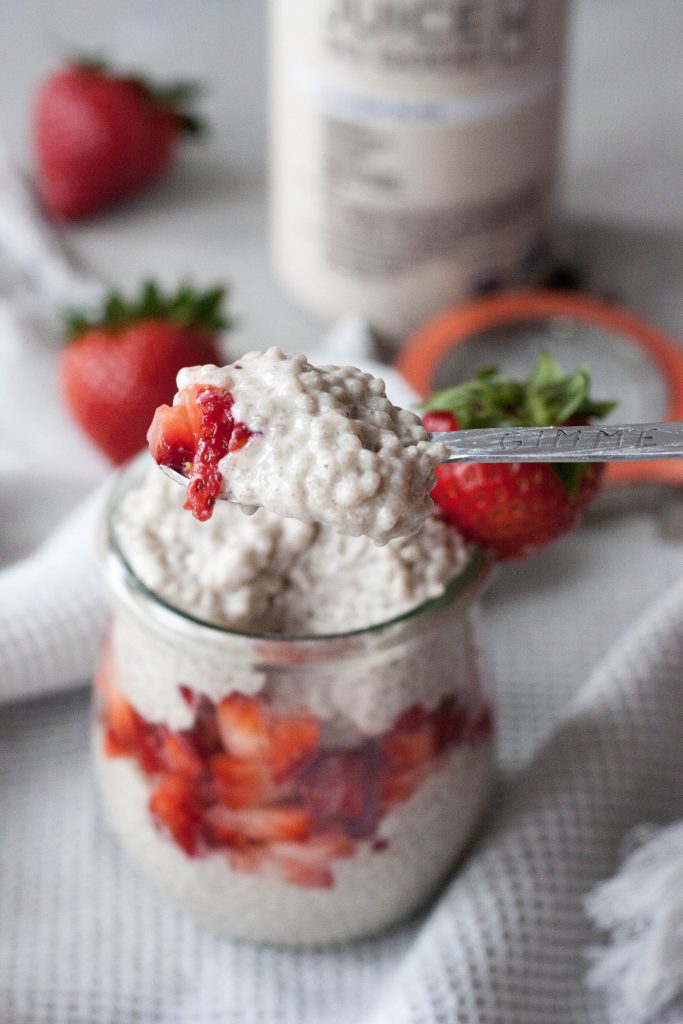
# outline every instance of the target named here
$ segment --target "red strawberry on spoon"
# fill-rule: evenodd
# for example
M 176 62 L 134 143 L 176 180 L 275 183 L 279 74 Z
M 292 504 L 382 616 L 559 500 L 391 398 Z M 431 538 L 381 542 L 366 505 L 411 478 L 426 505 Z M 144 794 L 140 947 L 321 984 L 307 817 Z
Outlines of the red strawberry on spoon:
M 198 89 L 194 82 L 157 86 L 140 77 L 119 74 L 102 62 L 84 60 L 70 64 L 48 78 L 39 91 L 35 110 L 34 137 L 38 168 L 38 189 L 46 209 L 55 216 L 70 220 L 87 217 L 138 191 L 157 177 L 171 160 L 182 133 L 200 131 L 200 123 L 187 109 L 187 104 L 196 97 Z
M 175 377 L 183 366 L 221 362 L 217 338 L 219 332 L 229 324 L 221 309 L 225 291 L 221 286 L 199 293 L 185 284 L 173 294 L 164 294 L 153 281 L 143 284 L 139 299 L 127 304 L 117 292 L 110 295 L 101 312 L 92 317 L 72 314 L 67 325 L 68 344 L 62 354 L 60 371 L 63 392 L 73 416 L 100 449 L 115 463 L 122 463 L 145 446 L 147 429 L 157 407 L 172 398 L 176 388 Z
M 605 464 L 455 463 L 438 465 L 432 497 L 445 518 L 456 525 L 464 536 L 491 550 L 500 561 L 521 557 L 551 542 L 573 528 L 600 488 Z M 567 424 L 580 424 L 605 415 L 615 406 L 613 402 L 595 402 L 589 397 L 590 379 L 584 367 L 567 376 L 554 358 L 543 351 L 527 381 L 509 380 L 493 368 L 482 370 L 473 380 L 430 396 L 422 422 L 430 432 L 487 427 L 520 426 L 538 427 Z

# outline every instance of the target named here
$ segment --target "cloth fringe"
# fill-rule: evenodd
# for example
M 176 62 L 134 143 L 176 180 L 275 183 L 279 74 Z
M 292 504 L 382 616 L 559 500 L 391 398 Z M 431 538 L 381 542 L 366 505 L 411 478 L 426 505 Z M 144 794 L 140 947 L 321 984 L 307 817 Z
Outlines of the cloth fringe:
M 683 821 L 663 829 L 644 827 L 631 832 L 628 840 L 631 849 L 616 875 L 596 887 L 587 899 L 587 911 L 597 926 L 610 933 L 609 945 L 588 951 L 592 962 L 587 981 L 593 989 L 602 990 L 608 999 L 613 1017 L 622 1024 L 649 1024 L 678 998 L 683 999 Z

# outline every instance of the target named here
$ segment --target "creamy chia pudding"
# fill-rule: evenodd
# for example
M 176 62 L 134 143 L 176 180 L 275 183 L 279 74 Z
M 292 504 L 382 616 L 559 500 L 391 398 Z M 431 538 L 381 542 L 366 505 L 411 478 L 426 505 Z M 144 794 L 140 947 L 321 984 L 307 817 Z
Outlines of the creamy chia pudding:
M 485 560 L 448 524 L 430 516 L 412 536 L 395 537 L 379 548 L 366 536 L 341 535 L 325 525 L 281 517 L 262 507 L 247 518 L 236 505 L 219 501 L 209 522 L 198 522 L 183 510 L 184 491 L 153 467 L 137 464 L 125 471 L 114 487 L 103 532 L 103 565 L 113 604 L 112 626 L 97 678 L 98 696 L 94 748 L 103 801 L 112 827 L 134 865 L 176 905 L 215 928 L 243 938 L 299 945 L 347 939 L 377 932 L 419 908 L 436 892 L 464 849 L 485 806 L 492 776 L 492 714 L 484 686 L 476 628 L 476 599 L 488 572 Z
M 148 442 L 157 461 L 189 476 L 188 505 L 199 519 L 209 519 L 217 497 L 227 497 L 250 511 L 259 506 L 283 516 L 330 526 L 338 533 L 369 537 L 382 545 L 392 538 L 415 533 L 434 508 L 429 493 L 435 482 L 434 469 L 446 456 L 444 445 L 432 443 L 418 416 L 389 402 L 383 381 L 352 366 L 313 367 L 303 355 L 288 357 L 275 347 L 266 351 L 249 353 L 224 368 L 211 365 L 182 369 L 177 378 L 178 391 L 173 406 L 160 406 L 150 429 Z

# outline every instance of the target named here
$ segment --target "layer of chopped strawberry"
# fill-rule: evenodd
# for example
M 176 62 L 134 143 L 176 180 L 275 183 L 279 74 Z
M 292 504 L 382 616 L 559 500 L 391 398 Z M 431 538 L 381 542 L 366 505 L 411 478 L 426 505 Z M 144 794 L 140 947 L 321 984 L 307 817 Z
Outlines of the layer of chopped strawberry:
M 492 732 L 491 709 L 474 695 L 447 696 L 429 713 L 420 703 L 407 708 L 384 735 L 367 739 L 354 749 L 321 749 L 319 721 L 306 710 L 290 714 L 276 713 L 267 698 L 233 693 L 216 704 L 184 685 L 180 693 L 195 717 L 191 728 L 178 731 L 144 720 L 116 687 L 110 654 L 107 650 L 95 681 L 103 701 L 104 751 L 109 758 L 131 757 L 150 781 L 149 811 L 157 829 L 191 858 L 221 851 L 234 871 L 254 873 L 304 887 L 327 888 L 334 885 L 333 863 L 354 855 L 360 841 L 368 841 L 377 854 L 389 846 L 378 833 L 381 820 L 394 806 L 407 800 L 430 775 L 441 768 L 445 751 L 454 744 L 474 744 Z
M 243 447 L 253 434 L 243 422 L 235 421 L 232 411 L 234 400 L 231 392 L 205 385 L 193 385 L 180 392 L 178 404 L 171 406 L 163 405 L 157 408 L 147 436 L 150 451 L 158 464 L 167 466 L 189 477 L 186 507 L 202 522 L 211 517 L 215 503 L 221 492 L 223 479 L 218 467 L 224 456 Z

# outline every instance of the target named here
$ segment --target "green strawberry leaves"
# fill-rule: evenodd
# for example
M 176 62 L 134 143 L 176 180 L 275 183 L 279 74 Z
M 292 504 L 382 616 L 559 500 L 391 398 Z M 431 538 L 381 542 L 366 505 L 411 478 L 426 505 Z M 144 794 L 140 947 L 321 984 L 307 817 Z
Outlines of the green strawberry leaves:
M 610 401 L 595 401 L 590 396 L 590 375 L 587 367 L 583 366 L 568 375 L 549 352 L 542 350 L 527 380 L 519 381 L 504 377 L 495 366 L 481 369 L 472 380 L 433 394 L 423 405 L 424 410 L 442 410 L 452 412 L 462 429 L 502 426 L 522 426 L 541 427 L 602 418 L 614 408 L 617 403 Z M 574 464 L 553 464 L 553 468 L 560 478 L 570 499 L 576 500 L 584 476 L 588 469 L 588 463 Z
M 156 281 L 150 279 L 143 282 L 139 295 L 136 299 L 128 301 L 117 291 L 110 292 L 101 309 L 93 314 L 72 310 L 68 312 L 66 320 L 66 334 L 69 341 L 92 329 L 102 329 L 120 331 L 133 324 L 146 320 L 167 320 L 181 327 L 200 327 L 208 331 L 216 332 L 232 327 L 232 320 L 224 313 L 223 306 L 228 291 L 222 284 L 201 292 L 186 283 L 181 284 L 174 293 L 165 293 Z
M 176 115 L 178 124 L 184 132 L 195 135 L 202 134 L 206 129 L 206 123 L 191 109 L 205 91 L 204 83 L 193 80 L 185 80 L 166 82 L 158 82 L 141 73 L 135 72 L 124 72 L 120 74 L 101 53 L 93 54 L 73 54 L 67 62 L 72 66 L 88 70 L 95 74 L 105 77 L 128 81 L 141 89 L 156 102 Z
M 191 108 L 206 90 L 201 82 L 193 81 L 178 81 L 167 83 L 156 83 L 140 76 L 136 76 L 137 80 L 158 103 L 170 109 L 176 114 L 181 127 L 186 134 L 199 135 L 206 131 L 206 124 Z

